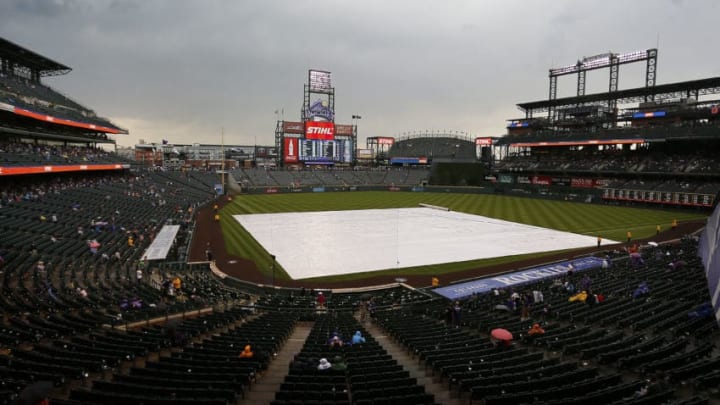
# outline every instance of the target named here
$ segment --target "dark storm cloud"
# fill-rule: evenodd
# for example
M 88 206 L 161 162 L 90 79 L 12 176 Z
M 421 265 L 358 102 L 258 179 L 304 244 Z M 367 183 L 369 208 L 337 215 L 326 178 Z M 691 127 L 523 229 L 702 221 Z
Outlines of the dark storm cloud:
M 712 28 L 719 9 L 714 1 L 679 2 L 675 1 L 514 1 L 483 2 L 403 1 L 173 1 L 169 0 L 127 1 L 118 0 L 30 1 L 0 1 L 0 35 L 74 68 L 68 76 L 50 79 L 48 83 L 131 130 L 131 136 L 119 141 L 128 145 L 138 137 L 148 140 L 170 139 L 176 142 L 216 141 L 222 126 L 230 143 L 272 143 L 276 109 L 284 109 L 284 119 L 298 119 L 308 68 L 332 70 L 336 92 L 337 121 L 348 122 L 354 113 L 364 116 L 359 123 L 361 136 L 396 135 L 410 130 L 441 129 L 466 131 L 479 135 L 501 135 L 505 119 L 520 116 L 514 103 L 546 98 L 548 68 L 573 63 L 580 57 L 609 51 L 624 52 L 653 47 L 660 36 L 659 81 L 690 80 L 718 73 L 719 57 L 715 52 L 703 51 L 703 44 L 715 35 Z M 631 69 L 621 72 L 621 85 L 641 85 L 640 73 Z M 603 91 L 605 72 L 590 75 L 589 88 Z M 561 82 L 561 91 L 572 92 L 572 80 Z

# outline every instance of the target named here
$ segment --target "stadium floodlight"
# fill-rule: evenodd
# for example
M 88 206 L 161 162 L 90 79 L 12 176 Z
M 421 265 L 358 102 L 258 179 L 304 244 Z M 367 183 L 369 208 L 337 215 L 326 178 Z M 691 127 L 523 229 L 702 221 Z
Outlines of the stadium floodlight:
M 587 70 L 591 70 L 609 67 L 615 59 L 620 64 L 630 63 L 645 60 L 652 56 L 649 52 L 649 50 L 642 50 L 621 54 L 615 54 L 610 52 L 589 57 L 585 57 L 581 60 L 578 60 L 576 64 L 550 69 L 550 76 L 559 76 Z

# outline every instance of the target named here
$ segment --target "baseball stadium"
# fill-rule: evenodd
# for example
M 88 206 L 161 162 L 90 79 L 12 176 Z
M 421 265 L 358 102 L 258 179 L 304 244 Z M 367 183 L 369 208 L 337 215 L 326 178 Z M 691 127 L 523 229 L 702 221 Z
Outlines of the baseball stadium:
M 0 404 L 121 404 L 374 405 L 385 404 L 720 404 L 720 287 L 720 209 L 716 209 L 720 191 L 720 76 L 669 83 L 657 82 L 658 49 L 595 55 L 549 70 L 548 98 L 516 104 L 521 116 L 507 118 L 505 134 L 479 137 L 468 132 L 416 130 L 358 140 L 359 115 L 349 123 L 335 123 L 335 88 L 331 71 L 308 69 L 298 118 L 267 123 L 275 143 L 264 145 L 138 143 L 129 154 L 119 152 L 116 142 L 130 131 L 47 85 L 44 78 L 69 74 L 72 68 L 7 39 L 0 38 L 0 309 Z M 620 71 L 631 63 L 644 69 L 643 87 L 619 89 Z M 585 93 L 590 71 L 607 73 L 607 92 Z M 558 79 L 567 76 L 576 78 L 576 96 L 558 97 Z

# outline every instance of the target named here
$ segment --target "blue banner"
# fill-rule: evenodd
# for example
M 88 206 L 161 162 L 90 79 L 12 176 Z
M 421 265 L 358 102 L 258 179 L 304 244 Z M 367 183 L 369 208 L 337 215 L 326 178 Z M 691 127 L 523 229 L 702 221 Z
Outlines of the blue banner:
M 495 288 L 506 288 L 557 276 L 562 275 L 567 273 L 570 264 L 572 264 L 574 272 L 582 271 L 601 267 L 604 259 L 595 257 L 587 257 L 569 261 L 561 262 L 504 274 L 500 275 L 442 287 L 432 290 L 435 292 L 451 300 L 466 298 L 476 293 L 486 293 Z
M 720 203 L 708 220 L 705 228 L 700 238 L 698 249 L 698 253 L 701 258 L 704 265 L 709 291 L 716 318 L 720 324 Z

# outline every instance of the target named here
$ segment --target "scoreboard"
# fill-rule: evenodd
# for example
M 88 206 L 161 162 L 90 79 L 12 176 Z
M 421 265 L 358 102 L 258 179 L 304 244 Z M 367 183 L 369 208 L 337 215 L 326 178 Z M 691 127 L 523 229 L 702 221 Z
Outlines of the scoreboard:
M 353 142 L 349 139 L 336 139 L 332 140 L 322 140 L 298 139 L 298 157 L 300 161 L 307 163 L 323 164 L 342 163 L 352 163 Z

